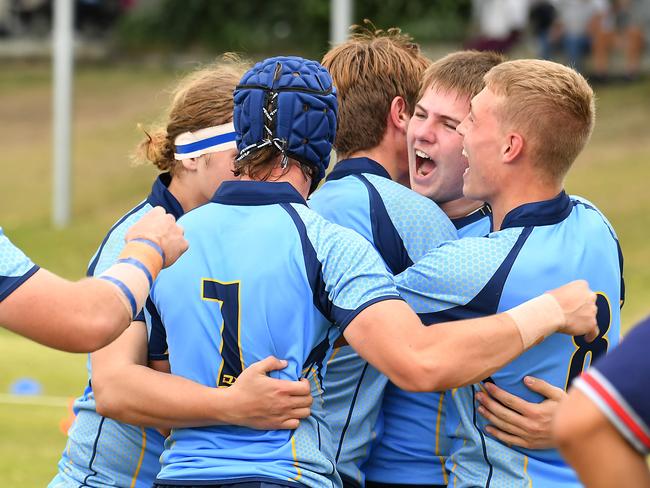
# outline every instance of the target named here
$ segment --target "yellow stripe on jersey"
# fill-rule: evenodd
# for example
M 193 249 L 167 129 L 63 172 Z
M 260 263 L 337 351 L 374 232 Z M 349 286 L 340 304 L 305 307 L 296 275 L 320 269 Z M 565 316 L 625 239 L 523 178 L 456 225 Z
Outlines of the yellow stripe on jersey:
M 528 456 L 524 456 L 524 463 L 523 470 L 524 476 L 528 477 L 528 488 L 532 488 L 532 480 L 528 474 L 527 472 L 528 460 L 529 460 Z
M 443 403 L 445 392 L 441 392 L 440 396 L 437 414 L 436 427 L 435 453 L 439 458 L 442 466 L 443 480 L 445 485 L 449 484 L 446 471 L 445 466 L 445 456 L 440 455 L 439 443 L 440 437 L 440 428 L 442 415 Z
M 294 461 L 294 466 L 296 469 L 297 474 L 294 478 L 290 478 L 290 480 L 298 481 L 301 477 L 302 475 L 301 471 L 299 467 L 299 463 L 297 458 L 297 454 L 295 442 L 295 434 L 291 437 L 292 454 Z
M 146 431 L 144 427 L 140 427 L 142 432 L 142 444 L 141 451 L 137 465 L 131 483 L 130 488 L 134 488 L 141 468 L 145 452 L 147 439 L 146 435 Z

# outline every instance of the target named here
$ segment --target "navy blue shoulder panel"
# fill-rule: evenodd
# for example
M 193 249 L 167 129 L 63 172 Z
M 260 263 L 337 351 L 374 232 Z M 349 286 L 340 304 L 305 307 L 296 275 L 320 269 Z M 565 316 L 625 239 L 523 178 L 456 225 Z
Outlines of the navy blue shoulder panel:
M 87 271 L 87 276 L 92 277 L 103 250 L 107 242 L 113 231 L 119 227 L 125 220 L 148 204 L 148 200 L 146 200 L 141 203 L 135 207 L 114 224 L 106 235 L 101 244 L 93 260 L 90 264 Z
M 312 291 L 313 299 L 313 303 L 322 314 L 329 319 L 331 316 L 333 305 L 328 298 L 322 272 L 322 265 L 318 259 L 316 251 L 308 237 L 306 228 L 304 223 L 294 208 L 288 203 L 280 203 L 279 205 L 287 212 L 293 221 L 300 236 L 307 275 L 308 280 Z
M 426 313 L 418 314 L 423 324 L 428 325 L 449 321 L 476 318 L 494 314 L 497 312 L 504 286 L 512 267 L 524 244 L 533 231 L 534 227 L 525 227 L 514 245 L 502 263 L 492 277 L 483 288 L 470 302 L 463 306 L 459 306 L 433 313 Z
M 409 256 L 402 239 L 394 225 L 389 215 L 381 196 L 375 187 L 362 175 L 353 175 L 360 180 L 366 187 L 369 194 L 370 208 L 370 215 L 374 244 L 377 250 L 389 268 L 393 275 L 397 275 L 405 270 L 413 264 L 412 260 Z
M 166 331 L 156 307 L 148 296 L 145 306 L 151 317 L 151 330 L 149 340 L 149 359 L 154 360 L 168 360 L 167 348 L 168 350 Z

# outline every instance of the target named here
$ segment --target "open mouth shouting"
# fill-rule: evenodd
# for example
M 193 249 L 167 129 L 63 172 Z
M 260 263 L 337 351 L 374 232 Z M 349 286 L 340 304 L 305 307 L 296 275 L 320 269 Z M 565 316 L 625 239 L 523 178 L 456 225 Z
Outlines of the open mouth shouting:
M 416 175 L 420 177 L 427 177 L 430 173 L 436 169 L 436 163 L 428 154 L 416 148 L 415 152 L 416 166 Z

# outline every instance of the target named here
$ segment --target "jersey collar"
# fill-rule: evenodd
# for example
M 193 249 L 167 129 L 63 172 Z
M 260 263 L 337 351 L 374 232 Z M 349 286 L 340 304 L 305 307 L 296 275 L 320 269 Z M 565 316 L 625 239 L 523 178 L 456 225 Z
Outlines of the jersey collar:
M 478 221 L 487 216 L 491 216 L 492 212 L 491 207 L 487 203 L 465 216 L 453 219 L 451 221 L 458 231 L 459 230 L 465 227 Z
M 517 227 L 536 226 L 552 225 L 560 222 L 567 218 L 571 212 L 573 207 L 572 203 L 568 195 L 563 191 L 552 199 L 543 201 L 530 203 L 522 205 L 512 210 L 506 214 L 502 224 L 501 229 Z
M 331 173 L 327 176 L 326 180 L 331 181 L 340 179 L 350 175 L 367 174 L 372 174 L 389 179 L 392 179 L 386 169 L 377 162 L 369 158 L 362 157 L 341 160 L 337 163 Z
M 177 219 L 181 217 L 184 213 L 183 209 L 181 205 L 168 189 L 168 187 L 171 182 L 171 177 L 170 173 L 161 173 L 153 184 L 151 192 L 147 199 L 148 202 L 153 206 L 162 206 L 166 212 L 172 215 Z
M 222 183 L 216 192 L 211 201 L 215 203 L 219 203 L 228 205 L 247 206 L 265 205 L 283 203 L 297 203 L 306 205 L 306 201 L 290 183 L 284 182 L 250 181 L 227 181 Z

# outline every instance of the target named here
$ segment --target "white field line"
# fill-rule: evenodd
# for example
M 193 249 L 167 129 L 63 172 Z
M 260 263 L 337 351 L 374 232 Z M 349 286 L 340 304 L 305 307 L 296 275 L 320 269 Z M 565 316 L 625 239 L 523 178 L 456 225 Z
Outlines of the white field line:
M 44 406 L 53 407 L 67 407 L 70 402 L 70 397 L 63 397 L 39 395 L 24 395 L 0 394 L 0 404 L 12 405 L 10 404 L 19 405 Z

